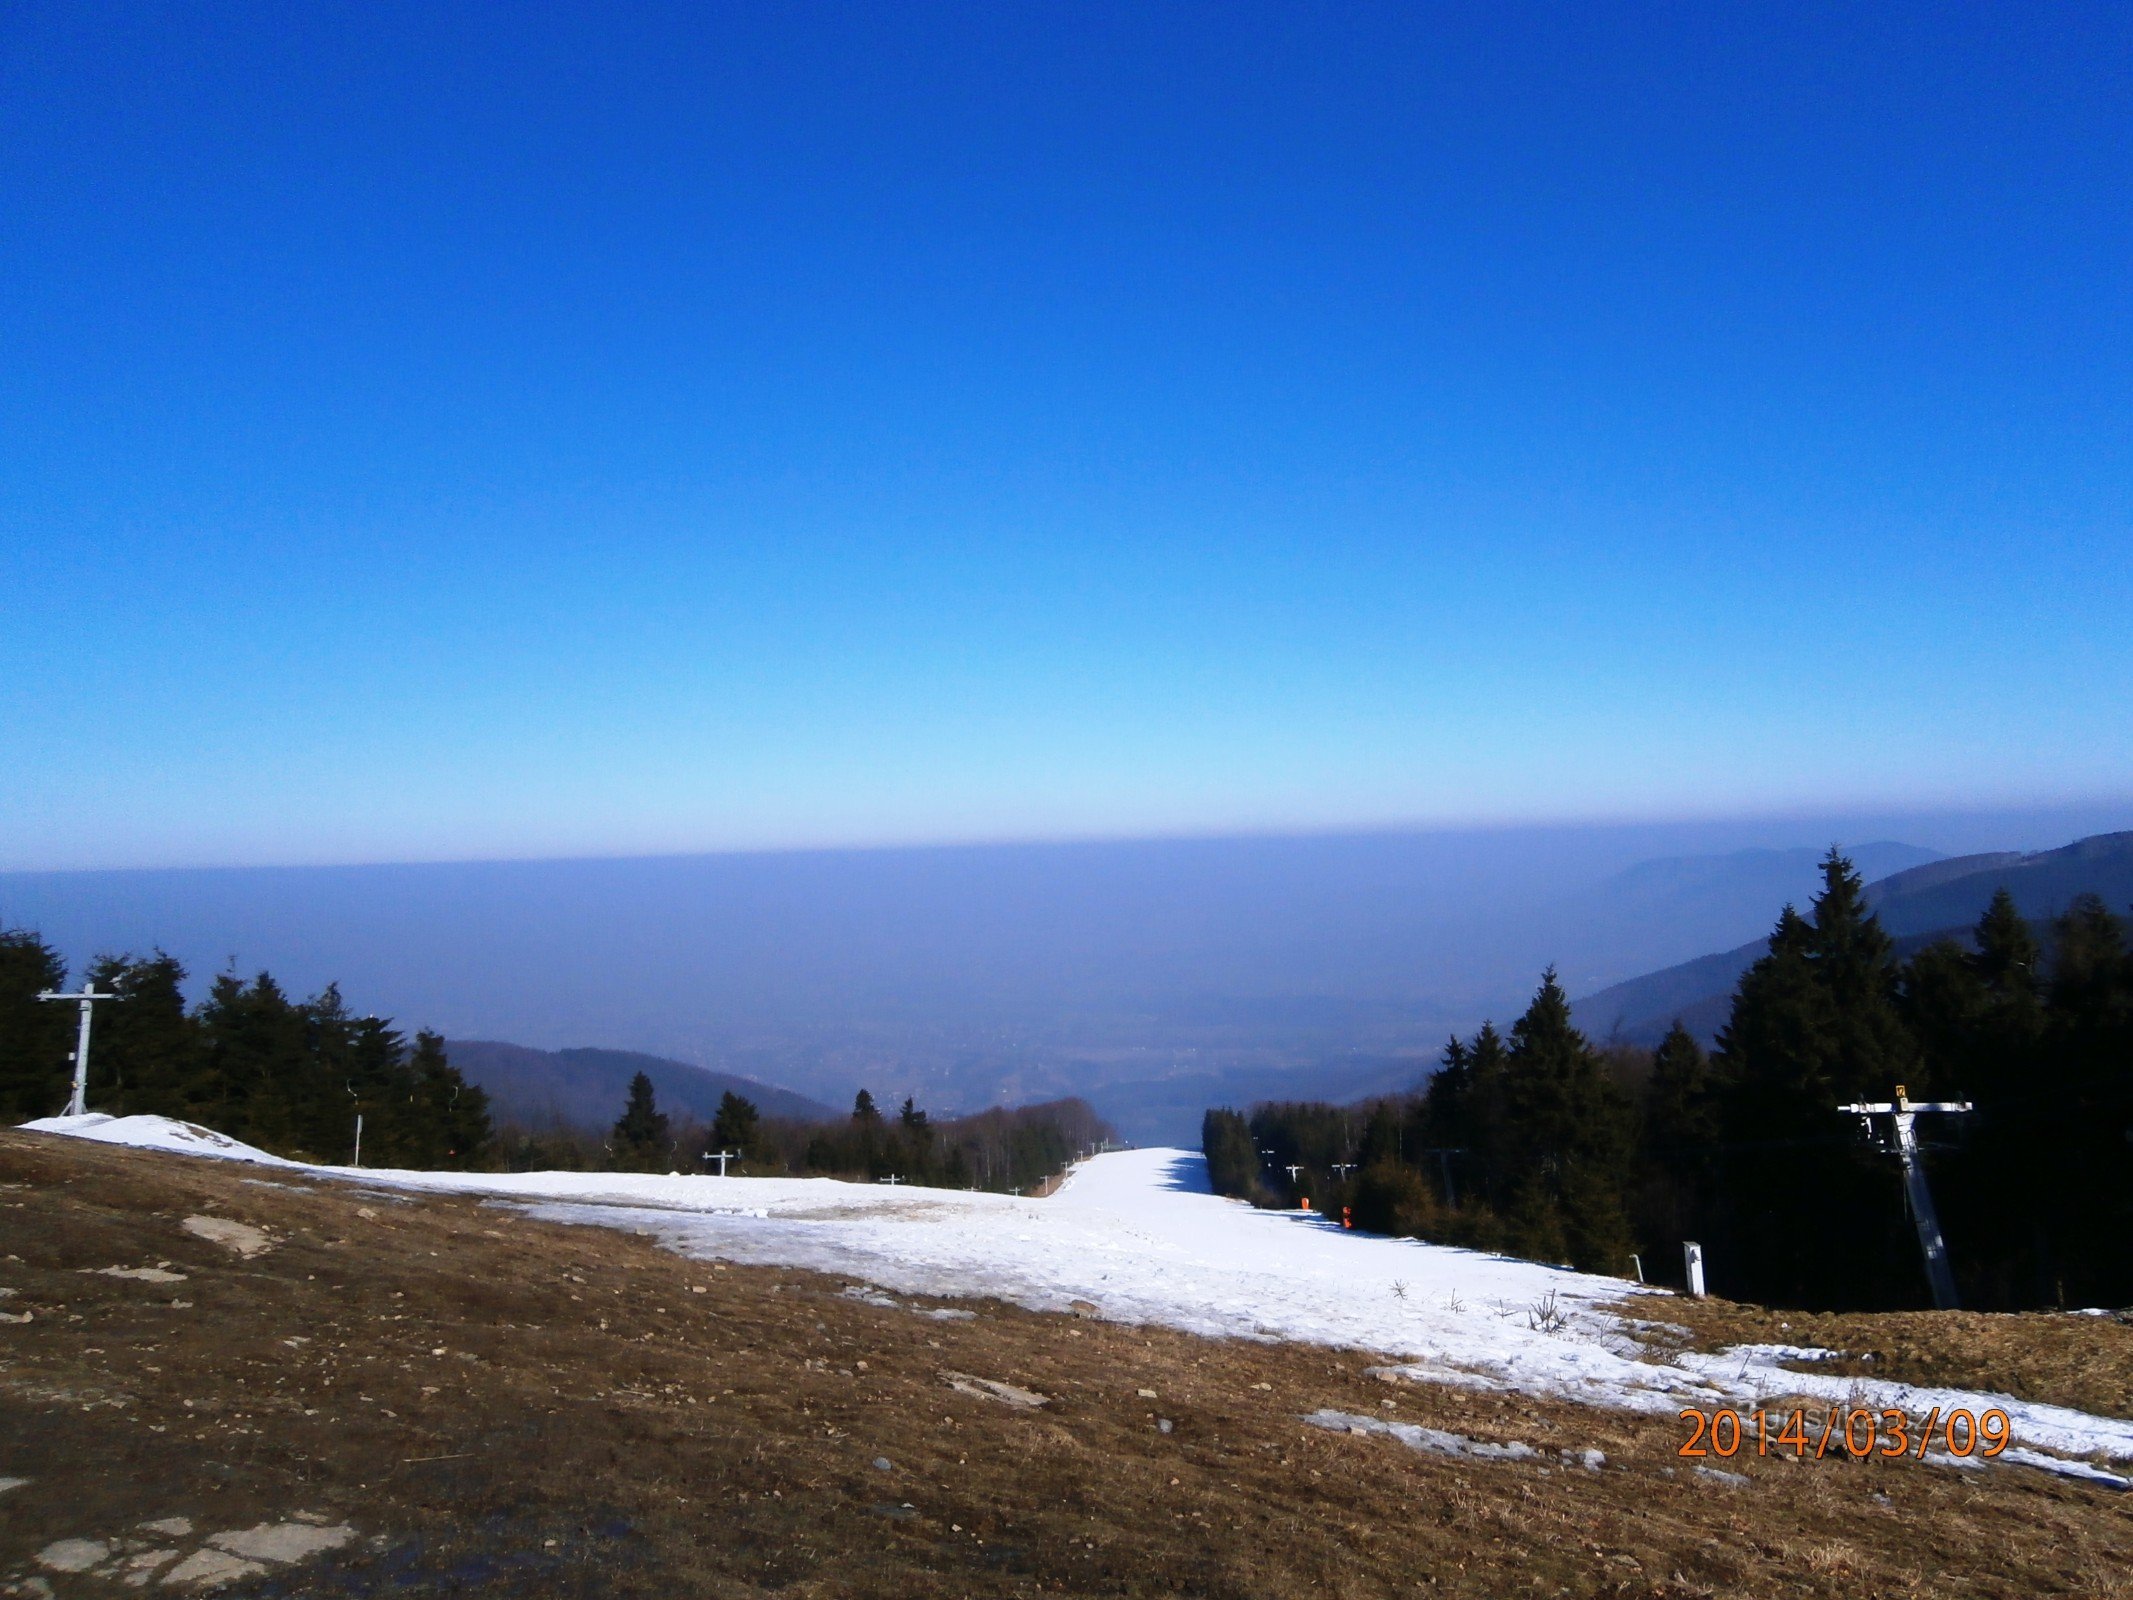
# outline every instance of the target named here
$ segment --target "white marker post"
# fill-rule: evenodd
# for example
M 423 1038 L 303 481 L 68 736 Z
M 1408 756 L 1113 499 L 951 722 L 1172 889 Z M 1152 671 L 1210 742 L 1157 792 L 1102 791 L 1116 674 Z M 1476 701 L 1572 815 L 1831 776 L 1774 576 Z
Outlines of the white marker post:
M 64 1114 L 71 1117 L 85 1115 L 87 1111 L 85 1093 L 93 1005 L 100 1001 L 121 1000 L 127 997 L 111 992 L 101 993 L 94 991 L 93 980 L 85 980 L 84 988 L 80 993 L 71 994 L 54 991 L 41 991 L 36 997 L 43 1001 L 77 1001 L 80 1009 L 77 1047 L 73 1055 L 73 1075 L 70 1099 Z
M 1686 1277 L 1688 1292 L 1692 1297 L 1702 1298 L 1706 1296 L 1703 1249 L 1699 1242 L 1685 1241 L 1683 1245 Z
M 1891 1116 L 1904 1180 L 1936 1310 L 1958 1309 L 1957 1295 L 1946 1247 L 1918 1151 L 1913 1121 L 1918 1113 L 1963 1114 L 1974 1110 L 1971 1102 L 1914 1103 L 1907 1100 L 1904 1085 L 1896 1086 L 1894 1102 L 1858 1103 L 1840 1106 L 1838 1110 L 1858 1115 L 1871 1135 L 1873 1116 Z
M 719 1164 L 718 1176 L 722 1178 L 727 1175 L 727 1165 L 730 1160 L 738 1158 L 739 1153 L 722 1150 L 715 1152 L 705 1152 L 702 1157 L 705 1161 L 717 1160 Z

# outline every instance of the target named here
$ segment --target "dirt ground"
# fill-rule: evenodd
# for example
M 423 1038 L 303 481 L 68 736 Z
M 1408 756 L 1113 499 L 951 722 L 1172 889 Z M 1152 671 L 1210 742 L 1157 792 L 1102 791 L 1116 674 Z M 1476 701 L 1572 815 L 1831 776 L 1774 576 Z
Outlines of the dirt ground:
M 543 1224 L 470 1199 L 401 1197 L 229 1164 L 0 1131 L 0 1461 L 0 1553 L 0 1593 L 66 1597 L 171 1592 L 181 1569 L 242 1595 L 885 1596 L 1184 1594 L 1259 1600 L 1389 1595 L 2133 1595 L 2133 1497 L 2020 1469 L 1736 1458 L 1733 1482 L 1690 1471 L 1679 1422 L 1368 1377 L 1370 1353 L 1203 1338 L 1003 1307 L 856 1297 L 842 1279 L 688 1261 L 621 1232 Z M 1886 1354 L 1884 1372 L 1982 1383 L 2126 1412 L 2130 1329 L 2076 1318 L 1845 1318 L 1835 1331 L 1795 1316 L 1793 1335 Z M 1539 1460 L 1472 1461 L 1419 1453 L 1386 1436 L 1329 1432 L 1298 1420 L 1325 1406 L 1540 1448 Z M 1775 1314 L 1701 1306 L 1683 1314 L 1694 1338 L 1774 1337 Z M 972 1379 L 1038 1392 L 1046 1404 L 1018 1408 Z M 1564 1463 L 1561 1450 L 1604 1450 L 1598 1472 Z

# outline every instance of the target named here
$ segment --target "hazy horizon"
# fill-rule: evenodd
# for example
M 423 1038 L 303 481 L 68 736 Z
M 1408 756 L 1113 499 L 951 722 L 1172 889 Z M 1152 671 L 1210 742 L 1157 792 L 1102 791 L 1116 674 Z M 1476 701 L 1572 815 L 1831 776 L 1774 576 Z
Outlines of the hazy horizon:
M 196 996 L 216 970 L 267 971 L 299 995 L 337 981 L 350 1005 L 459 1038 L 635 1050 L 753 1077 L 838 1104 L 860 1086 L 953 1110 L 1081 1092 L 1134 1128 L 1176 1128 L 1196 1100 L 1402 1088 L 1425 1074 L 1447 1034 L 1513 1016 L 1548 965 L 1576 995 L 1760 936 L 1786 899 L 1805 902 L 1823 849 L 1843 839 L 1872 877 L 1939 855 L 2057 847 L 2080 835 L 2133 827 L 2132 802 L 2089 809 L 1550 828 L 1119 841 L 540 861 L 0 874 L 0 924 L 36 926 L 77 968 L 90 954 L 164 947 L 187 964 Z
M 0 859 L 0 878 L 117 873 L 291 871 L 367 868 L 593 864 L 729 858 L 788 857 L 1239 842 L 1595 833 L 1679 832 L 1683 837 L 1782 839 L 1803 848 L 1817 829 L 1830 833 L 1824 845 L 1862 836 L 1877 826 L 1949 842 L 1945 853 L 2050 847 L 2034 841 L 2114 831 L 2122 820 L 2133 824 L 2133 791 L 2051 799 L 1973 799 L 1939 806 L 1889 807 L 1864 804 L 1727 813 L 1550 814 L 1493 818 L 1406 819 L 1311 826 L 1001 834 L 658 849 L 537 853 L 223 859 L 127 860 L 33 864 Z

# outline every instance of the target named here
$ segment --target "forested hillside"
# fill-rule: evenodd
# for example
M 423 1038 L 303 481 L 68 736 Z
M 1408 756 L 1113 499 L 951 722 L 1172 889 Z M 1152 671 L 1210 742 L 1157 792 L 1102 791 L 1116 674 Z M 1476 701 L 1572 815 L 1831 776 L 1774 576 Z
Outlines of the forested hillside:
M 1825 1308 L 1923 1304 L 1926 1287 L 1894 1160 L 1837 1107 L 1906 1090 L 1912 1099 L 1974 1100 L 1971 1115 L 1925 1118 L 1926 1162 L 1966 1304 L 1982 1307 L 2123 1304 L 2133 1299 L 2133 966 L 2122 922 L 2094 895 L 2081 896 L 2039 936 L 2004 892 L 1995 896 L 1966 943 L 1943 939 L 1900 961 L 1848 861 L 1833 851 L 1809 915 L 1786 910 L 1760 956 L 1738 982 L 1713 1055 L 1678 1025 L 1653 1049 L 1596 1046 L 1577 1030 L 1552 971 L 1507 1034 L 1491 1026 L 1451 1043 L 1425 1092 L 1349 1107 L 1275 1103 L 1208 1114 L 1203 1135 L 1213 1176 L 1224 1191 L 1275 1204 L 1308 1198 L 1355 1225 L 1629 1274 L 1638 1255 L 1648 1276 L 1678 1281 L 1683 1239 L 1706 1245 L 1712 1288 L 1742 1299 Z

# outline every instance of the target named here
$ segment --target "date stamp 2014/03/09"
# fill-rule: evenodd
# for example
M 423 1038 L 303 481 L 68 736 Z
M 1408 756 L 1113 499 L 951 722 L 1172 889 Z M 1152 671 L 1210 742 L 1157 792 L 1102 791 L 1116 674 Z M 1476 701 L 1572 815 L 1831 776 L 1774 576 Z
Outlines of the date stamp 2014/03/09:
M 1731 1459 L 1745 1452 L 1759 1456 L 1790 1455 L 1799 1460 L 1834 1455 L 1862 1459 L 1924 1458 L 1935 1446 L 1954 1458 L 1996 1457 L 2007 1448 L 2012 1430 L 2008 1413 L 1996 1407 L 1977 1414 L 1967 1409 L 1935 1410 L 1923 1420 L 1899 1409 L 1833 1408 L 1817 1419 L 1802 1408 L 1784 1412 L 1685 1409 L 1679 1413 L 1690 1434 L 1677 1453 L 1682 1457 Z

